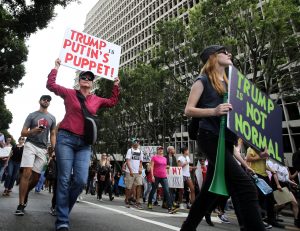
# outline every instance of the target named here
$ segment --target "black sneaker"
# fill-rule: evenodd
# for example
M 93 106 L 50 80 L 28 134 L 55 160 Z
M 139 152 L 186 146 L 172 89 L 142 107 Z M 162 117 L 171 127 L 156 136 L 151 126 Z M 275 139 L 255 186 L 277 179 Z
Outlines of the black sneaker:
M 113 195 L 111 198 L 110 196 L 110 201 L 113 201 L 114 199 Z
M 299 228 L 300 228 L 300 223 L 299 219 L 295 219 L 294 221 L 294 225 Z
M 25 206 L 21 204 L 19 204 L 17 208 L 17 209 L 14 214 L 18 216 L 23 216 L 24 214 L 24 210 Z
M 169 208 L 168 211 L 169 214 L 175 214 L 177 211 L 177 209 L 173 207 L 174 208 Z
M 272 225 L 268 224 L 267 222 L 263 221 L 263 222 L 265 229 L 272 229 Z
M 273 227 L 280 228 L 284 229 L 286 227 L 284 225 L 280 224 L 277 222 L 272 222 L 270 223 Z
M 211 214 L 206 213 L 205 216 L 206 223 L 210 226 L 214 226 L 213 222 L 211 220 Z
M 51 207 L 50 210 L 50 214 L 53 216 L 57 216 L 56 211 L 56 209 Z

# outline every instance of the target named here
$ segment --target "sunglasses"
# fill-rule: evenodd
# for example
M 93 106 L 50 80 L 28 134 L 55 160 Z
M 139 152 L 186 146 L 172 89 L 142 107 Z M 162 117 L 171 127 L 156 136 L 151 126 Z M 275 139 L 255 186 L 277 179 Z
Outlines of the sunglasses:
M 44 101 L 50 102 L 52 100 L 45 98 L 41 100 Z
M 93 77 L 89 76 L 81 76 L 80 79 L 82 80 L 89 81 L 93 81 Z
M 222 54 L 229 55 L 231 53 L 226 50 L 221 50 L 216 52 L 218 53 L 216 54 Z

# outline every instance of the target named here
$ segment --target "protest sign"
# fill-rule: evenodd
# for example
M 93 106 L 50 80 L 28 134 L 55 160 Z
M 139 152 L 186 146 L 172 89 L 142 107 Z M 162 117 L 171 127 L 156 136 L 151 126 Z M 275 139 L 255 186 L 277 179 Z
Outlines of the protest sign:
M 184 188 L 183 178 L 182 171 L 182 167 L 170 167 L 168 171 L 168 182 L 169 188 Z
M 153 155 L 155 155 L 157 152 L 157 147 L 159 146 L 141 146 L 140 149 L 143 153 L 143 162 L 150 162 Z
M 230 130 L 247 142 L 252 145 L 258 150 L 263 150 L 266 146 L 270 157 L 282 163 L 284 158 L 283 154 L 282 133 L 282 109 L 252 83 L 241 73 L 236 68 L 232 66 L 229 69 L 229 97 L 228 102 L 232 104 L 233 109 L 229 113 L 227 119 L 227 125 Z
M 120 59 L 121 51 L 121 47 L 117 45 L 96 37 L 73 29 L 67 29 L 65 34 L 61 51 L 60 56 L 61 64 L 65 66 L 73 68 L 78 70 L 91 71 L 97 76 L 103 77 L 108 79 L 113 80 L 118 76 L 118 71 Z
M 5 148 L 0 148 L 0 157 L 8 157 L 11 151 L 12 147 L 3 147 Z
M 278 205 L 281 205 L 292 201 L 293 200 L 293 196 L 292 194 L 287 187 L 283 187 L 285 188 L 282 188 L 282 191 L 278 190 L 277 190 L 273 192 L 275 201 L 276 201 Z
M 201 189 L 203 182 L 203 177 L 201 165 L 199 160 L 198 160 L 197 164 L 196 168 L 197 166 L 195 173 L 197 181 L 199 188 L 200 189 Z

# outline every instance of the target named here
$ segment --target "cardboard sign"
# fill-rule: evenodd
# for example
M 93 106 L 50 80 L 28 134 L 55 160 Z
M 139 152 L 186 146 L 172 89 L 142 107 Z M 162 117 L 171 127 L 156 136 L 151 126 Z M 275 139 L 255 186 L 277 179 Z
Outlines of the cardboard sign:
M 233 109 L 228 114 L 227 121 L 227 125 L 229 129 L 244 140 L 252 145 L 258 150 L 263 150 L 266 146 L 270 157 L 279 162 L 283 162 L 284 157 L 283 153 L 282 134 L 282 109 L 272 101 L 272 99 L 268 97 L 253 84 L 242 74 L 234 67 L 230 65 L 229 72 L 229 89 L 228 102 L 232 104 Z
M 121 51 L 121 47 L 112 43 L 88 34 L 72 29 L 67 29 L 65 34 L 61 51 L 60 56 L 61 64 L 65 66 L 73 68 L 78 70 L 91 71 L 97 76 L 103 77 L 108 79 L 113 80 L 118 76 L 118 71 L 120 59 Z
M 12 147 L 3 147 L 5 148 L 0 148 L 0 157 L 8 157 L 11 151 Z
M 143 162 L 150 162 L 153 155 L 155 155 L 157 152 L 157 147 L 159 146 L 141 146 L 140 149 L 143 153 Z
M 169 188 L 184 188 L 184 185 L 182 171 L 182 167 L 170 167 L 168 171 L 168 182 Z
M 285 187 L 281 189 L 283 190 L 281 191 L 277 190 L 273 192 L 274 196 L 275 199 L 278 205 L 281 205 L 292 201 L 293 199 L 292 193 L 291 193 L 287 187 Z

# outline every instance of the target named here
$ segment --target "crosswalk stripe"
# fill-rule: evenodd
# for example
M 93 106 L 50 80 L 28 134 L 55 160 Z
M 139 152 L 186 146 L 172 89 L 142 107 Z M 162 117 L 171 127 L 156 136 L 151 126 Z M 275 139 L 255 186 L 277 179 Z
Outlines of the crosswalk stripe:
M 121 214 L 125 216 L 126 216 L 139 220 L 149 223 L 157 225 L 171 230 L 180 231 L 180 228 L 175 226 L 170 225 L 155 221 L 145 218 L 140 217 L 129 213 L 127 212 L 122 211 L 112 208 L 107 207 L 102 205 L 97 204 L 86 201 L 80 201 L 87 204 L 88 204 L 105 209 L 111 211 Z

